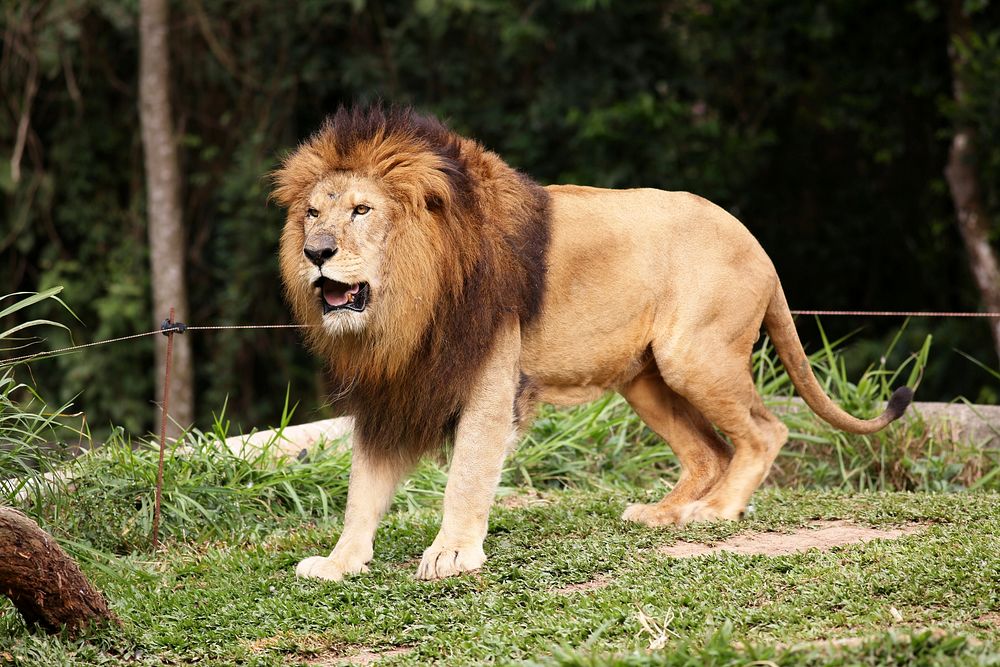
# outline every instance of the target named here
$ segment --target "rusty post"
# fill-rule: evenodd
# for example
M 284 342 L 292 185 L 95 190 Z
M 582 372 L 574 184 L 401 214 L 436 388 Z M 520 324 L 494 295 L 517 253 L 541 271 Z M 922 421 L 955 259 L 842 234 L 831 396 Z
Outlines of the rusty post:
M 164 333 L 167 337 L 167 346 L 165 360 L 164 384 L 162 396 L 160 437 L 159 442 L 159 455 L 155 494 L 152 534 L 152 545 L 154 549 L 159 547 L 159 529 L 161 509 L 163 476 L 165 452 L 165 441 L 169 402 L 173 339 L 175 332 L 173 328 L 174 322 L 175 309 L 171 307 L 166 325 Z

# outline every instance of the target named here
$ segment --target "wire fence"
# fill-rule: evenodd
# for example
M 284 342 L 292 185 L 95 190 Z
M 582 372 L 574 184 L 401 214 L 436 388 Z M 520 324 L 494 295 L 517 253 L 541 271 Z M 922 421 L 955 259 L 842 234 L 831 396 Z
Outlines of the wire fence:
M 0 360 L 0 368 L 63 355 L 90 348 L 161 334 L 167 336 L 174 333 L 182 334 L 189 331 L 206 331 L 296 329 L 312 328 L 319 325 L 286 324 L 188 325 L 168 319 L 157 329 L 144 332 L 29 354 Z M 873 311 L 851 310 L 791 310 L 792 315 L 801 316 L 895 317 L 900 318 L 918 317 L 937 318 L 972 318 L 991 319 L 1000 318 L 1000 312 L 917 311 Z
M 827 316 L 848 316 L 871 317 L 932 317 L 955 318 L 1000 318 L 1000 312 L 969 312 L 925 311 L 849 311 L 827 310 L 791 310 L 792 315 Z
M 279 324 L 264 324 L 216 325 L 205 325 L 189 326 L 179 322 L 153 330 L 87 343 L 69 346 L 52 350 L 48 350 L 0 360 L 0 368 L 6 367 L 37 360 L 69 354 L 81 350 L 161 334 L 167 336 L 174 333 L 182 334 L 188 331 L 256 330 L 261 329 L 297 329 L 310 328 L 317 325 Z

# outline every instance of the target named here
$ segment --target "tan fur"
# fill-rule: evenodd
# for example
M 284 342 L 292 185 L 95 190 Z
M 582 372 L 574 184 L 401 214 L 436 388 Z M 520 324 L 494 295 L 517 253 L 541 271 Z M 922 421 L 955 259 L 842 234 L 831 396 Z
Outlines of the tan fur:
M 455 438 L 441 531 L 424 555 L 417 576 L 435 579 L 481 566 L 487 518 L 506 451 L 538 400 L 567 405 L 593 399 L 608 391 L 620 391 L 647 424 L 673 446 L 683 469 L 678 485 L 658 504 L 629 506 L 623 518 L 653 525 L 739 518 L 787 437 L 787 428 L 765 408 L 749 373 L 749 358 L 762 323 L 766 325 L 797 389 L 823 418 L 844 429 L 871 433 L 900 415 L 910 395 L 900 396 L 877 420 L 859 420 L 838 409 L 823 392 L 808 366 L 772 263 L 748 230 L 722 209 L 691 193 L 644 190 L 615 191 L 575 186 L 551 186 L 542 191 L 479 146 L 415 115 L 359 121 L 356 115 L 333 122 L 288 159 L 277 175 L 275 198 L 289 209 L 281 250 L 282 273 L 291 305 L 300 321 L 319 325 L 308 334 L 312 346 L 327 360 L 347 402 L 342 405 L 370 426 L 360 429 L 344 531 L 330 557 L 303 560 L 298 574 L 334 579 L 362 570 L 370 557 L 375 525 L 398 479 L 434 439 Z M 310 234 L 335 234 L 341 249 L 328 268 L 343 282 L 370 281 L 373 305 L 366 313 L 321 315 L 311 284 L 317 274 L 301 254 Z M 361 227 L 347 213 L 361 201 L 373 206 L 371 218 Z M 303 223 L 304 210 L 311 206 L 322 211 L 317 221 Z M 408 428 L 423 429 L 420 441 L 406 444 Z M 421 132 L 406 133 L 406 123 L 416 123 Z M 361 136 L 353 144 L 340 135 Z M 716 426 L 733 444 L 718 437 Z

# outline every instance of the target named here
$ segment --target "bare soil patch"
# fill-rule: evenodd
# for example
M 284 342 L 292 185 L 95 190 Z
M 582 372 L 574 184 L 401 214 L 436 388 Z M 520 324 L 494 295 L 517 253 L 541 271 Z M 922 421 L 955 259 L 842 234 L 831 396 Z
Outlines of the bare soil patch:
M 1000 611 L 995 611 L 993 612 L 988 612 L 977 618 L 977 622 L 988 627 L 1000 628 Z
M 346 653 L 339 651 L 315 656 L 306 662 L 316 667 L 331 667 L 347 665 L 365 666 L 375 664 L 382 659 L 405 654 L 413 651 L 412 647 L 401 646 L 378 650 L 362 647 L 356 647 L 350 652 Z
M 276 636 L 263 638 L 251 641 L 246 644 L 248 650 L 257 654 L 276 649 L 288 650 L 309 665 L 317 667 L 331 667 L 345 665 L 365 666 L 374 664 L 384 658 L 406 654 L 415 649 L 408 646 L 393 646 L 377 649 L 359 645 L 331 644 L 329 638 L 322 635 L 285 633 Z
M 254 653 L 260 653 L 270 649 L 281 641 L 281 637 L 269 637 L 250 641 L 246 643 L 246 649 Z
M 549 500 L 536 491 L 524 493 L 512 493 L 497 500 L 497 504 L 505 508 L 512 509 L 521 509 L 548 504 Z
M 329 640 L 319 634 L 300 634 L 290 631 L 285 631 L 278 635 L 246 641 L 245 646 L 251 652 L 257 654 L 276 649 L 286 649 L 294 647 L 300 650 L 317 651 L 326 649 L 329 645 Z
M 661 547 L 657 551 L 663 554 L 678 558 L 694 557 L 721 552 L 775 556 L 800 553 L 813 549 L 825 551 L 838 546 L 867 542 L 878 539 L 894 539 L 917 532 L 924 527 L 920 524 L 912 524 L 890 529 L 879 529 L 860 525 L 843 520 L 813 522 L 807 526 L 788 533 L 769 532 L 738 535 L 714 544 L 683 542 Z
M 568 595 L 602 589 L 610 584 L 612 580 L 609 575 L 601 574 L 588 581 L 569 585 L 552 591 L 561 595 Z

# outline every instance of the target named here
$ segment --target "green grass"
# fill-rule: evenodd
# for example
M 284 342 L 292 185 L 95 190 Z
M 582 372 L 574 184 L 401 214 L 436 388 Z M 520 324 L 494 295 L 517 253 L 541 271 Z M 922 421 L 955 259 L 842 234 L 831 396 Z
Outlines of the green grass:
M 1000 610 L 1000 497 L 994 494 L 856 494 L 769 490 L 758 494 L 755 518 L 743 523 L 653 530 L 619 521 L 624 502 L 653 494 L 573 490 L 546 492 L 542 503 L 521 508 L 498 506 L 493 515 L 486 567 L 478 574 L 437 582 L 415 581 L 416 560 L 436 532 L 437 507 L 392 512 L 379 534 L 372 572 L 334 584 L 294 579 L 295 561 L 331 546 L 339 530 L 339 520 L 281 528 L 238 545 L 219 542 L 176 543 L 153 555 L 110 556 L 88 570 L 125 623 L 122 630 L 105 630 L 82 642 L 30 635 L 9 608 L 0 617 L 0 654 L 19 664 L 300 664 L 313 659 L 352 655 L 362 647 L 377 651 L 406 646 L 407 652 L 386 658 L 388 664 L 556 663 L 561 664 L 696 664 L 713 653 L 717 664 L 745 664 L 762 656 L 782 656 L 778 664 L 818 664 L 819 644 L 790 653 L 783 647 L 845 637 L 871 638 L 878 649 L 843 648 L 832 653 L 868 664 L 882 664 L 879 656 L 920 654 L 897 664 L 947 664 L 953 657 L 974 664 L 998 664 L 996 613 Z M 821 552 L 775 557 L 720 554 L 682 561 L 658 553 L 656 547 L 679 540 L 715 540 L 742 531 L 784 530 L 816 518 L 850 518 L 867 525 L 888 526 L 917 521 L 927 524 L 920 534 Z M 644 616 L 666 626 L 666 647 L 647 652 L 652 637 L 639 620 Z M 608 585 L 574 593 L 562 589 L 599 577 Z M 944 634 L 921 638 L 928 628 Z M 958 641 L 964 636 L 985 644 Z M 917 639 L 886 635 L 890 631 Z
M 17 381 L 14 374 L 15 366 L 0 361 L 0 451 L 42 444 L 57 435 L 64 435 L 70 431 L 60 420 L 60 416 L 68 406 L 48 411 L 42 399 L 28 383 Z M 33 319 L 10 327 L 0 332 L 0 352 L 5 357 L 13 357 L 32 353 L 27 348 L 31 338 L 23 338 L 29 331 L 41 327 L 53 327 L 66 329 L 65 325 L 45 319 Z M 55 301 L 72 314 L 66 305 L 57 295 L 63 290 L 60 286 L 38 293 L 16 293 L 0 296 L 0 321 L 36 304 L 46 301 Z M 0 477 L 23 471 L 9 465 L 17 462 L 13 459 L 1 460 L 6 466 L 0 464 Z

